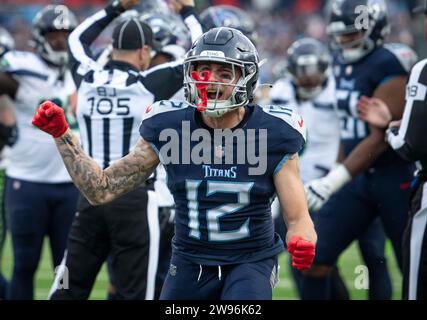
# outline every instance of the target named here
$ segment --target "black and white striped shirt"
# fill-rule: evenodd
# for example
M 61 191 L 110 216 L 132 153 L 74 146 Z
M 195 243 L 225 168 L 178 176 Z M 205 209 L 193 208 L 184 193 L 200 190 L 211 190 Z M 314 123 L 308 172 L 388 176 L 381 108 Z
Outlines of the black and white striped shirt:
M 72 75 L 78 89 L 77 116 L 81 137 L 81 143 L 86 153 L 90 156 L 104 169 L 117 160 L 128 154 L 139 138 L 138 129 L 147 106 L 151 105 L 154 101 L 168 99 L 183 87 L 183 74 L 182 61 L 164 64 L 143 73 L 130 64 L 122 61 L 111 60 L 104 66 L 99 65 L 90 49 L 91 44 L 111 21 L 118 15 L 111 5 L 86 19 L 71 34 L 69 38 L 70 64 Z
M 403 158 L 413 161 L 418 161 L 422 168 L 422 172 L 427 171 L 427 136 L 425 133 L 425 129 L 427 122 L 427 58 L 416 64 L 411 71 L 409 80 L 407 84 L 406 101 L 402 122 L 398 132 L 390 132 L 388 135 L 388 141 L 394 150 L 398 152 Z

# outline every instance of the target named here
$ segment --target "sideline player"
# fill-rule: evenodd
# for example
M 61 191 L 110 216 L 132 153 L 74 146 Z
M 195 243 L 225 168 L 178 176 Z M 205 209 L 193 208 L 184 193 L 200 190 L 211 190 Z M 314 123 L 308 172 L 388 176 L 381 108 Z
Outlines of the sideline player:
M 270 92 L 272 103 L 288 106 L 296 106 L 304 119 L 307 129 L 307 142 L 303 150 L 300 154 L 301 166 L 301 178 L 304 183 L 324 176 L 335 166 L 339 145 L 339 121 L 336 106 L 335 80 L 331 72 L 331 56 L 327 48 L 320 41 L 310 38 L 303 38 L 293 43 L 288 50 L 285 76 L 276 82 Z M 380 220 L 376 219 L 359 239 L 359 245 L 361 252 L 369 271 L 369 279 L 370 283 L 369 294 L 369 299 L 390 299 L 392 290 L 390 277 L 387 268 L 386 259 L 384 255 L 385 237 Z M 349 295 L 344 283 L 339 274 L 338 269 L 334 268 L 331 286 L 333 299 L 348 299 Z M 293 270 L 298 289 L 301 289 L 300 272 Z M 279 230 L 283 230 L 283 219 L 279 216 L 276 220 L 276 226 Z
M 4 206 L 4 194 L 5 172 L 5 168 L 7 161 L 7 154 L 10 150 L 9 149 L 16 141 L 17 137 L 16 120 L 13 104 L 8 96 L 2 95 L 0 98 L 0 300 L 1 300 L 6 298 L 6 292 L 8 284 L 1 271 L 2 256 L 7 230 L 7 223 L 6 214 Z M 0 27 L 0 64 L 3 55 L 7 52 L 14 49 L 14 39 L 6 29 Z
M 357 103 L 360 97 L 364 95 L 384 99 L 390 106 L 395 117 L 401 117 L 404 105 L 405 85 L 415 54 L 409 48 L 402 46 L 387 46 L 383 44 L 385 34 L 388 28 L 386 5 L 380 1 L 373 5 L 368 0 L 346 0 L 332 2 L 330 19 L 327 29 L 332 38 L 332 44 L 339 52 L 333 69 L 337 85 L 338 108 L 341 124 L 339 165 L 324 177 L 310 182 L 305 186 L 310 210 L 318 210 L 314 218 L 319 237 L 316 260 L 312 268 L 304 274 L 303 299 L 329 299 L 330 273 L 339 256 L 352 241 L 358 237 L 376 217 L 380 217 L 387 235 L 391 240 L 398 263 L 402 266 L 401 242 L 407 218 L 408 203 L 413 170 L 413 164 L 400 159 L 396 153 L 386 145 L 383 131 L 360 120 L 357 109 Z M 357 9 L 359 5 L 364 5 L 369 15 L 366 20 L 368 25 L 359 25 Z
M 45 235 L 49 236 L 53 266 L 58 266 L 63 256 L 70 227 L 76 211 L 78 191 L 73 184 L 49 136 L 33 127 L 30 120 L 39 103 L 47 99 L 54 101 L 63 108 L 68 109 L 69 97 L 75 89 L 71 76 L 67 68 L 67 36 L 77 24 L 75 16 L 65 5 L 49 5 L 40 11 L 33 20 L 32 29 L 32 37 L 36 52 L 9 51 L 4 55 L 0 68 L 0 94 L 7 94 L 14 102 L 19 138 L 11 150 L 9 157 L 10 163 L 6 170 L 5 205 L 9 220 L 9 224 L 14 256 L 14 266 L 9 292 L 9 299 L 33 299 L 33 278 L 38 265 L 43 242 Z

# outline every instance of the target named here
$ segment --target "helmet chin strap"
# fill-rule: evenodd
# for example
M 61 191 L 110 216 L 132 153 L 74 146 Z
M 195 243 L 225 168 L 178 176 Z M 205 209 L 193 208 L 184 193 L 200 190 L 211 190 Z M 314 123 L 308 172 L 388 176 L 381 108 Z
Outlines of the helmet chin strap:
M 211 111 L 209 110 L 205 111 L 205 114 L 209 117 L 213 118 L 217 118 L 221 117 L 221 116 L 229 111 L 229 110 L 225 109 L 227 110 L 215 110 Z
M 354 62 L 358 60 L 364 56 L 365 52 L 362 47 L 358 48 L 344 49 L 342 53 L 343 56 L 347 63 L 348 62 Z
M 196 89 L 200 91 L 201 97 L 201 101 L 198 105 L 197 110 L 201 112 L 205 111 L 207 106 L 207 89 L 206 91 L 208 84 L 206 83 L 196 83 Z M 210 71 L 205 71 L 203 72 L 203 76 L 201 77 L 199 73 L 195 71 L 191 71 L 191 76 L 194 80 L 198 82 L 201 81 L 205 82 L 209 80 L 210 76 Z
M 208 102 L 207 104 L 208 108 L 205 110 L 205 114 L 210 117 L 216 118 L 221 116 L 226 113 L 234 109 L 226 108 L 231 105 L 233 103 L 229 100 L 224 100 L 226 101 L 217 102 L 219 101 L 212 102 Z M 219 110 L 215 107 L 220 106 Z

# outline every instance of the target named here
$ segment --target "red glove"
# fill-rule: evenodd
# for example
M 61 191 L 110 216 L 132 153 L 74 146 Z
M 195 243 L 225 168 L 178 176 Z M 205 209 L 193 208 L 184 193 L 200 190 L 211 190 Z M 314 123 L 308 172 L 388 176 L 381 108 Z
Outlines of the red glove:
M 32 124 L 42 130 L 56 138 L 61 136 L 67 131 L 68 127 L 63 109 L 54 103 L 50 101 L 45 101 L 40 105 L 32 119 Z
M 306 270 L 310 268 L 313 262 L 315 254 L 315 244 L 302 238 L 298 236 L 293 236 L 290 240 L 288 244 L 288 251 L 292 256 L 292 267 L 301 270 Z

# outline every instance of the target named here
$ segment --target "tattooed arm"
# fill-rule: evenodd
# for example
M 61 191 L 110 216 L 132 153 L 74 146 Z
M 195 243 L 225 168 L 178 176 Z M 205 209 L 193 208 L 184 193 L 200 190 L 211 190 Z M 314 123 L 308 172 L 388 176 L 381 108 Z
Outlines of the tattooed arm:
M 83 151 L 76 136 L 68 129 L 63 135 L 55 139 L 56 144 L 72 180 L 92 205 L 97 205 L 109 202 L 124 194 L 133 190 L 142 184 L 156 168 L 159 162 L 158 156 L 152 148 L 150 144 L 141 138 L 137 143 L 133 151 L 104 170 L 101 169 L 96 162 L 87 155 Z
M 78 140 L 71 132 L 66 121 L 63 109 L 50 101 L 45 101 L 38 108 L 32 120 L 32 124 L 55 138 L 55 142 L 62 157 L 66 167 L 75 184 L 93 206 L 109 202 L 128 192 L 133 190 L 143 183 L 154 170 L 159 162 L 158 156 L 152 148 L 151 145 L 141 138 L 137 143 L 133 151 L 104 170 L 101 169 L 95 161 L 85 154 L 79 144 Z

